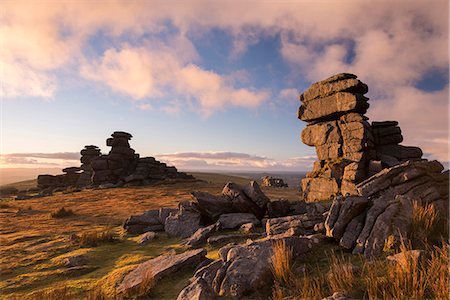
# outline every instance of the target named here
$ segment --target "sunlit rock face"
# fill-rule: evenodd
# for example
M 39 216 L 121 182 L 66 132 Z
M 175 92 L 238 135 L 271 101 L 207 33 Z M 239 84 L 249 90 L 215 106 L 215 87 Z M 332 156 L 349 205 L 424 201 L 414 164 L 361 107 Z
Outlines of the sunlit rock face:
M 354 74 L 342 73 L 313 84 L 300 96 L 301 105 L 298 111 L 298 118 L 308 124 L 301 134 L 301 139 L 304 144 L 315 147 L 318 160 L 314 163 L 313 168 L 302 181 L 302 188 L 305 200 L 310 201 L 317 201 L 330 199 L 337 195 L 357 195 L 356 183 L 357 184 L 387 167 L 393 166 L 409 160 L 421 160 L 422 152 L 420 148 L 398 145 L 404 140 L 397 121 L 372 122 L 371 125 L 365 115 L 369 107 L 368 99 L 365 95 L 368 91 L 368 86 L 362 82 Z

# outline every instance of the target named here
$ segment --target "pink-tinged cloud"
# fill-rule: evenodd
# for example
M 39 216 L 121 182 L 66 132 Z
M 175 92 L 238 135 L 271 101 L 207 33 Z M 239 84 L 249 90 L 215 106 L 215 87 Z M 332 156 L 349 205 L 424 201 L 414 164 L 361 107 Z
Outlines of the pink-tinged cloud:
M 80 154 L 76 152 L 61 152 L 59 153 L 14 153 L 4 154 L 0 155 L 0 160 L 2 168 L 23 167 L 51 167 L 58 166 L 63 167 L 72 166 L 76 166 L 80 165 Z
M 271 158 L 243 153 L 231 152 L 189 152 L 165 154 L 156 155 L 156 158 L 169 164 L 173 165 L 182 170 L 230 170 L 261 171 L 268 170 L 291 171 L 304 171 L 310 169 L 315 158 L 314 156 L 297 157 L 278 161 Z

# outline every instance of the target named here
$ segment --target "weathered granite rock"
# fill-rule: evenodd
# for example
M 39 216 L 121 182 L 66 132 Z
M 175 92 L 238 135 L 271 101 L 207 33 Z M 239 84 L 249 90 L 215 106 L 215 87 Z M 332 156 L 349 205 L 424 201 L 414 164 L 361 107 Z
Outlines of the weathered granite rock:
M 280 199 L 278 200 L 274 200 L 268 203 L 267 207 L 268 209 L 268 214 L 269 218 L 273 218 L 286 216 L 289 214 L 290 208 L 290 204 L 288 200 L 284 199 Z
M 364 225 L 365 218 L 366 214 L 366 212 L 364 212 L 359 215 L 351 220 L 348 224 L 342 237 L 339 242 L 340 245 L 345 248 L 350 250 L 354 248 L 356 244 L 357 239 L 361 232 Z
M 341 73 L 347 75 L 335 76 L 331 77 L 323 81 L 318 82 L 314 84 L 309 88 L 299 97 L 302 102 L 308 102 L 308 101 L 316 98 L 330 95 L 339 92 L 346 92 L 364 94 L 368 92 L 368 88 L 367 85 L 356 79 L 356 75 L 351 74 Z
M 336 240 L 340 240 L 344 233 L 348 224 L 355 218 L 359 215 L 365 210 L 368 204 L 368 199 L 364 197 L 346 197 L 342 203 L 340 207 L 339 214 L 336 221 L 332 227 L 328 232 L 327 230 L 327 236 L 335 238 Z
M 360 94 L 354 94 L 346 92 L 340 92 L 320 98 L 313 99 L 303 103 L 298 112 L 298 118 L 307 122 L 321 120 L 331 119 L 349 112 L 356 112 L 364 114 L 369 106 L 368 101 L 369 99 Z
M 281 234 L 289 230 L 293 231 L 293 235 L 304 235 L 313 234 L 315 225 L 324 221 L 323 215 L 319 214 L 315 215 L 311 215 L 307 213 L 306 214 L 268 219 L 266 223 L 266 231 L 267 235 L 274 235 Z
M 249 213 L 231 213 L 227 214 L 221 214 L 218 221 L 219 225 L 219 229 L 235 229 L 246 223 L 251 223 L 255 225 L 256 226 L 260 224 L 260 221 L 253 214 Z
M 164 229 L 169 236 L 175 236 L 179 237 L 184 238 L 188 237 L 195 233 L 200 227 L 201 216 L 199 212 L 194 208 L 192 203 L 184 201 L 186 202 L 180 202 L 179 206 L 179 210 L 175 214 L 171 212 L 165 221 Z
M 192 192 L 191 194 L 192 198 L 196 200 L 198 204 L 198 207 L 202 214 L 210 218 L 211 220 L 216 221 L 221 214 L 229 213 L 233 212 L 232 201 L 228 197 L 222 196 L 217 196 L 204 192 Z
M 221 259 L 198 271 L 191 282 L 195 282 L 196 278 L 203 278 L 207 285 L 211 286 L 216 296 L 224 296 L 242 298 L 271 283 L 272 279 L 272 275 L 270 267 L 270 258 L 272 254 L 272 246 L 274 242 L 282 241 L 293 250 L 294 258 L 311 251 L 313 244 L 310 239 L 297 237 L 286 237 L 273 240 L 268 240 L 255 242 L 245 245 L 229 245 L 222 247 L 219 251 Z
M 130 234 L 141 234 L 148 231 L 161 231 L 165 229 L 159 218 L 159 210 L 151 210 L 146 212 L 141 215 L 137 215 L 131 216 L 124 222 L 123 228 Z
M 200 228 L 191 236 L 190 236 L 186 242 L 187 245 L 194 247 L 198 246 L 205 243 L 208 238 L 215 232 L 217 231 L 219 227 L 219 226 L 218 222 L 209 226 Z
M 235 233 L 237 234 L 226 234 L 222 235 L 212 236 L 207 239 L 207 243 L 210 245 L 216 245 L 225 244 L 236 241 L 246 239 L 259 238 L 263 235 L 260 233 L 248 233 L 244 234 L 240 233 Z
M 233 212 L 251 213 L 255 215 L 259 220 L 263 217 L 265 213 L 265 208 L 260 207 L 250 198 L 246 194 L 243 187 L 234 183 L 230 182 L 225 185 L 223 189 L 222 194 L 231 200 Z
M 304 196 L 305 201 L 315 201 L 328 200 L 332 198 L 339 193 L 339 188 L 337 183 L 334 178 L 302 178 L 302 189 Z
M 148 280 L 149 275 L 155 283 L 156 282 L 163 278 L 175 273 L 183 269 L 191 268 L 205 259 L 206 250 L 202 249 L 197 249 L 184 252 L 180 254 L 172 255 L 162 255 L 140 264 L 135 269 L 125 276 L 118 288 L 118 292 L 125 292 L 133 290 L 139 287 L 144 280 Z
M 199 277 L 194 280 L 190 285 L 183 289 L 179 295 L 178 294 L 177 300 L 209 300 L 214 299 L 214 292 L 211 286 L 203 278 Z
M 347 297 L 344 293 L 340 292 L 334 292 L 332 295 L 322 299 L 323 300 L 357 300 L 352 298 Z
M 249 184 L 244 186 L 243 191 L 246 196 L 251 199 L 254 203 L 258 205 L 258 207 L 265 211 L 266 209 L 267 204 L 270 200 L 262 191 L 256 181 L 251 181 Z

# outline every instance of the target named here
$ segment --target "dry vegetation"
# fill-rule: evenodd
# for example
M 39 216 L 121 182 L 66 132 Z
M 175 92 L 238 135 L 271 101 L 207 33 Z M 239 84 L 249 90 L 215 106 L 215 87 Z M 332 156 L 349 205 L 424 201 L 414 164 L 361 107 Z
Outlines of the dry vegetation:
M 206 182 L 186 183 L 181 182 L 161 184 L 157 186 L 95 190 L 88 190 L 67 194 L 59 193 L 52 196 L 22 200 L 4 199 L 0 201 L 0 250 L 2 254 L 0 258 L 0 294 L 6 299 L 85 299 L 89 290 L 91 299 L 115 299 L 115 285 L 120 282 L 124 275 L 140 263 L 171 249 L 178 249 L 180 240 L 163 238 L 144 246 L 136 244 L 135 238 L 126 236 L 121 239 L 121 225 L 128 216 L 161 207 L 176 207 L 180 200 L 190 199 L 190 191 L 197 190 L 219 194 L 227 181 L 247 184 L 248 178 L 211 174 L 193 174 Z M 172 298 L 183 288 L 191 274 L 186 274 L 175 280 L 161 281 L 154 290 L 157 299 Z M 87 255 L 94 270 L 85 274 L 71 273 L 63 263 L 64 258 L 81 254 Z M 281 197 L 298 200 L 298 192 L 294 189 L 265 188 L 264 192 L 274 199 Z M 36 181 L 20 182 L 20 188 L 31 188 Z M 72 211 L 73 215 L 61 218 L 56 216 L 67 216 L 67 211 Z
M 287 299 L 321 299 L 336 292 L 341 292 L 347 296 L 360 299 L 449 299 L 449 246 L 448 239 L 442 239 L 448 232 L 447 226 L 439 226 L 439 224 L 448 224 L 448 220 L 440 220 L 433 206 L 429 205 L 421 206 L 415 204 L 413 212 L 414 219 L 412 224 L 414 233 L 411 240 L 402 243 L 396 252 L 402 254 L 402 264 L 387 262 L 385 258 L 389 253 L 377 259 L 368 260 L 360 256 L 354 256 L 331 244 L 326 244 L 309 255 L 296 261 L 291 261 L 291 252 L 282 244 L 275 244 L 271 263 L 275 281 L 271 297 L 276 300 Z M 425 250 L 423 259 L 416 259 L 410 250 L 419 249 Z M 437 243 L 430 240 L 429 236 L 441 236 L 441 241 Z M 307 264 L 299 271 L 293 272 L 299 264 Z

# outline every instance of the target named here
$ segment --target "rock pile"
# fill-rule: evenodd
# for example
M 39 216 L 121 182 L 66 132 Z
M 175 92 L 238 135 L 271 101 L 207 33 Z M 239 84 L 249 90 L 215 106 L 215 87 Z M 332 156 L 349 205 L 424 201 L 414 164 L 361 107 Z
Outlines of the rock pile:
M 369 107 L 368 98 L 364 96 L 368 91 L 367 85 L 357 79 L 356 75 L 345 73 L 341 73 L 319 82 L 315 83 L 299 97 L 302 103 L 297 114 L 300 119 L 308 124 L 301 134 L 302 141 L 307 145 L 315 147 L 318 159 L 314 164 L 313 169 L 302 181 L 302 190 L 307 201 L 317 201 L 330 199 L 337 195 L 357 195 L 356 185 L 384 168 L 393 166 L 407 160 L 416 160 L 421 158 L 423 152 L 418 148 L 399 145 L 403 140 L 398 122 L 393 121 L 375 122 L 369 123 L 368 118 L 364 115 Z
M 108 155 L 101 155 L 90 162 L 93 170 L 93 175 L 92 179 L 94 184 L 115 183 L 119 181 L 119 179 L 128 175 L 130 167 L 133 163 L 135 158 L 137 159 L 138 155 L 135 156 L 135 150 L 130 147 L 129 140 L 133 137 L 129 133 L 117 131 L 112 134 L 112 138 L 108 138 L 106 142 L 107 146 L 111 146 L 112 148 Z
M 57 188 L 63 188 L 67 187 L 76 186 L 77 183 L 80 177 L 80 173 L 81 169 L 78 167 L 69 167 L 62 170 L 65 174 L 57 175 L 39 175 L 37 179 L 37 184 L 39 189 L 44 190 L 51 190 Z
M 285 188 L 283 187 L 288 187 L 288 184 L 284 183 L 283 179 L 279 178 L 274 178 L 271 176 L 265 176 L 261 178 L 262 182 L 262 186 L 275 187 L 280 187 Z
M 97 146 L 91 145 L 87 145 L 81 151 L 81 167 L 70 167 L 62 170 L 67 174 L 57 175 L 38 175 L 38 187 L 41 189 L 51 190 L 57 188 L 80 187 L 99 186 L 110 187 L 126 185 L 143 185 L 150 184 L 167 179 L 194 179 L 194 177 L 182 172 L 178 172 L 176 168 L 162 163 L 151 157 L 140 158 L 130 146 L 129 141 L 133 136 L 128 133 L 120 131 L 116 131 L 107 139 L 106 144 L 112 148 L 108 155 L 102 155 L 100 150 Z
M 391 243 L 398 244 L 410 237 L 414 203 L 419 205 L 430 204 L 435 206 L 435 210 L 439 213 L 439 218 L 448 219 L 449 175 L 448 171 L 442 173 L 444 168 L 439 162 L 423 160 L 419 161 L 409 161 L 384 170 L 357 185 L 359 195 L 344 198 L 338 197 L 333 201 L 330 211 L 325 223 L 326 234 L 336 240 L 345 248 L 352 250 L 356 254 L 363 254 L 367 257 L 377 256 L 382 252 L 386 242 L 389 238 Z
M 108 138 L 106 142 L 107 146 L 111 146 L 112 148 L 108 155 L 102 155 L 92 160 L 91 164 L 93 171 L 93 182 L 96 184 L 131 184 L 136 185 L 145 184 L 149 184 L 169 178 L 174 179 L 193 179 L 193 177 L 182 172 L 178 172 L 175 167 L 170 167 L 165 164 L 158 161 L 152 157 L 139 158 L 139 154 L 136 154 L 134 149 L 130 148 L 129 141 L 133 136 L 129 133 L 117 131 L 112 134 L 112 138 Z

